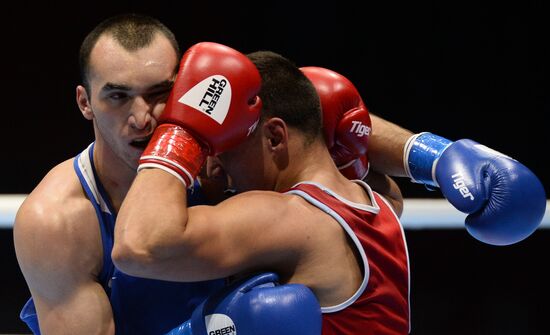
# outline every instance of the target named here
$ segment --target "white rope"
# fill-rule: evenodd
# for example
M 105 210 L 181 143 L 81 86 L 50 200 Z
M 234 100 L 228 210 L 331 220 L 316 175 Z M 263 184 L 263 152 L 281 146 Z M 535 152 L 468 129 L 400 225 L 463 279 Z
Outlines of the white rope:
M 26 197 L 26 194 L 0 194 L 0 228 L 12 228 L 16 213 L 19 207 L 22 203 Z
M 401 222 L 406 229 L 460 229 L 464 227 L 465 214 L 457 210 L 444 199 L 404 199 L 404 212 L 401 218 Z M 25 198 L 26 194 L 0 194 L 0 228 L 12 228 L 16 213 L 19 207 Z M 547 201 L 546 211 L 540 228 L 550 228 L 550 201 Z
M 464 228 L 465 219 L 467 215 L 457 210 L 445 199 L 404 199 L 404 210 L 400 220 L 406 229 L 460 229 Z M 547 200 L 547 204 L 545 214 L 540 228 L 550 228 L 550 201 Z

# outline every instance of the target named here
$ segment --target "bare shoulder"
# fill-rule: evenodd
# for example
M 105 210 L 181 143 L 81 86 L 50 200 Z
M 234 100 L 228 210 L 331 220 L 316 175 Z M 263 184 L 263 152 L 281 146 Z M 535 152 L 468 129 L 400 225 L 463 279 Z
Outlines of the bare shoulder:
M 94 267 L 93 263 L 99 252 L 99 259 L 101 259 L 101 244 L 98 224 L 93 207 L 84 193 L 73 168 L 72 159 L 64 162 L 53 168 L 27 197 L 17 212 L 14 227 L 14 239 L 18 260 L 22 269 L 25 274 L 33 272 L 49 271 L 48 268 L 62 269 L 77 264 Z M 90 258 L 89 262 L 81 258 Z
M 232 211 L 238 210 L 243 215 L 252 215 L 257 221 L 277 219 L 278 220 L 285 218 L 287 222 L 292 222 L 292 219 L 300 217 L 304 210 L 307 210 L 307 202 L 300 197 L 283 193 L 271 191 L 248 191 L 234 196 L 219 204 L 220 208 Z
M 190 278 L 189 273 L 201 271 L 201 279 L 219 276 L 226 276 L 245 271 L 262 271 L 268 269 L 275 270 L 287 281 L 298 273 L 303 274 L 303 270 L 298 271 L 298 265 L 306 266 L 323 258 L 319 256 L 328 250 L 325 245 L 331 241 L 336 234 L 342 234 L 342 229 L 332 218 L 297 195 L 265 191 L 249 191 L 234 196 L 215 206 L 196 206 L 189 208 L 189 217 L 185 231 L 183 245 L 189 246 L 177 260 L 177 264 L 181 267 L 184 262 L 189 272 L 184 275 Z M 199 265 L 191 260 L 190 254 L 201 261 Z
M 289 248 L 297 247 L 302 250 L 306 243 L 313 242 L 312 236 L 324 233 L 322 229 L 318 229 L 320 221 L 331 221 L 330 217 L 301 197 L 296 195 L 269 191 L 248 191 L 233 197 L 219 204 L 218 219 L 227 222 L 229 227 L 246 224 L 251 231 L 256 230 L 264 236 L 268 236 L 271 241 L 275 242 L 279 238 L 277 244 L 284 245 Z

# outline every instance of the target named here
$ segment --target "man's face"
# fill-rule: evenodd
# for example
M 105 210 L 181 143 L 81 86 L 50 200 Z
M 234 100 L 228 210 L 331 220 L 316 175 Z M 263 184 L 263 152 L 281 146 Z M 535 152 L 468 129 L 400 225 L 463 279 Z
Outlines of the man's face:
M 101 143 L 111 152 L 113 156 L 131 169 L 135 171 L 140 156 L 157 124 L 157 120 L 164 107 L 175 77 L 175 70 L 178 62 L 177 55 L 169 41 L 162 34 L 158 34 L 148 47 L 133 51 L 127 51 L 110 36 L 102 36 L 98 41 L 91 54 L 90 59 L 89 79 L 91 92 L 87 92 L 89 99 L 89 103 L 93 116 L 96 141 Z
M 268 172 L 269 162 L 269 155 L 264 152 L 265 144 L 261 129 L 256 129 L 247 140 L 236 147 L 217 156 L 215 161 L 218 166 L 214 165 L 214 167 L 221 168 L 229 176 L 230 184 L 229 186 L 239 192 L 254 190 L 265 190 L 269 189 L 269 176 Z

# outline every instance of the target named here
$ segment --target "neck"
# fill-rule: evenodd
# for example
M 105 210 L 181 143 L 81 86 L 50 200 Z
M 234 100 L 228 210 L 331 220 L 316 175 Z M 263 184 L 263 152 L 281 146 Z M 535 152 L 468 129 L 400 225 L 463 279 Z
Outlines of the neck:
M 114 154 L 110 147 L 101 141 L 96 141 L 94 149 L 94 165 L 99 178 L 115 210 L 118 212 L 122 202 L 128 191 L 136 175 L 136 171 Z
M 289 146 L 294 149 L 289 151 L 289 163 L 288 167 L 280 171 L 275 184 L 275 191 L 282 191 L 290 188 L 297 183 L 305 181 L 311 181 L 326 185 L 329 185 L 339 178 L 339 173 L 324 143 L 319 140 L 307 146 L 300 144 Z

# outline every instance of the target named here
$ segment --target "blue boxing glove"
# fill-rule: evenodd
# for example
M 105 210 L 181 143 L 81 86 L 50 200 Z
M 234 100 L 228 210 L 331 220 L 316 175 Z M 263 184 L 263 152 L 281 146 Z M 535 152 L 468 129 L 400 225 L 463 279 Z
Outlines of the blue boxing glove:
M 321 335 L 321 310 L 318 302 L 312 291 L 304 285 L 296 284 L 278 285 L 278 275 L 271 273 L 264 273 L 252 277 L 243 279 L 232 284 L 213 294 L 199 305 L 194 311 L 190 319 L 165 335 L 216 335 L 220 334 L 235 335 L 278 335 L 282 334 L 291 335 Z
M 523 240 L 535 231 L 542 221 L 546 206 L 546 195 L 541 182 L 528 168 L 516 160 L 471 140 L 464 139 L 454 142 L 430 133 L 420 133 L 411 137 L 406 144 L 404 160 L 407 173 L 414 182 L 422 183 L 429 187 L 439 187 L 442 193 L 452 205 L 462 212 L 469 214 L 466 219 L 466 229 L 474 237 L 482 242 L 494 245 L 509 245 Z

